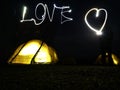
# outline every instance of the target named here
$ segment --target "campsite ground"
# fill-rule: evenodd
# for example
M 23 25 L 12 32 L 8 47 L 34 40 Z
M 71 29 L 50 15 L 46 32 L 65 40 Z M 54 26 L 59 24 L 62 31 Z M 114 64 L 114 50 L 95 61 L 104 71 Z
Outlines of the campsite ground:
M 120 89 L 120 84 L 119 86 L 120 80 L 120 70 L 119 66 L 99 66 L 91 65 L 93 66 L 87 65 L 9 65 L 3 66 L 4 65 L 0 66 L 0 88 L 1 90 L 12 89 L 10 90 L 17 89 L 15 90 L 19 89 L 23 90 L 23 89 L 27 90 L 31 89 L 46 90 L 91 90 L 95 89 L 100 90 L 106 89 L 111 90 L 116 90 Z

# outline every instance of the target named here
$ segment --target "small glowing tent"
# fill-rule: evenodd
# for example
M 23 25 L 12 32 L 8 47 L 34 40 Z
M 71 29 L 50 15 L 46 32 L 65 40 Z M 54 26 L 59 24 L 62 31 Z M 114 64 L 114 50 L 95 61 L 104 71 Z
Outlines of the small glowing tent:
M 48 46 L 47 45 L 47 44 L 39 40 L 31 40 L 26 43 L 24 43 L 18 47 L 8 61 L 9 64 L 52 64 L 57 62 L 58 60 L 58 58 L 56 52 L 52 47 Z
M 111 55 L 113 63 L 113 65 L 120 65 L 120 59 L 119 59 L 117 55 L 116 57 L 116 55 L 112 53 Z M 101 54 L 97 57 L 96 62 L 98 64 L 103 64 L 102 61 L 102 55 Z M 107 64 L 111 63 L 110 62 L 108 59 L 108 53 L 106 53 L 105 62 Z

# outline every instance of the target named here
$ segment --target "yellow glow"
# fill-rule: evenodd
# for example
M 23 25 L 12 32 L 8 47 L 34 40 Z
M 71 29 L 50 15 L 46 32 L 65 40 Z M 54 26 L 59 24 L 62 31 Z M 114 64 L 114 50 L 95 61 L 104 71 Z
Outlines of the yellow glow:
M 114 54 L 112 54 L 112 58 L 114 66 L 115 65 L 119 65 L 120 63 L 120 59 Z M 101 59 L 102 61 L 102 55 L 100 54 L 97 59 L 96 62 L 97 63 L 102 64 Z M 106 53 L 105 63 L 107 63 L 105 64 L 109 63 L 108 57 L 108 53 Z
M 112 55 L 113 61 L 115 65 L 118 65 L 119 63 L 118 59 L 119 60 L 115 55 Z
M 108 53 L 106 53 L 106 56 L 108 56 Z
M 84 17 L 85 22 L 90 29 L 95 32 L 96 32 L 97 35 L 102 35 L 102 31 L 105 26 L 107 19 L 108 15 L 106 10 L 102 8 L 101 9 L 93 8 L 91 9 L 86 13 L 85 18 Z M 96 11 L 95 17 L 97 17 L 95 18 L 99 17 L 99 15 L 100 11 L 104 11 L 105 13 L 105 19 L 100 29 L 97 29 L 94 27 L 89 23 L 87 18 L 88 16 L 92 11 Z
M 35 59 L 35 62 L 40 63 L 46 64 L 44 63 L 48 64 L 51 63 L 51 57 L 49 53 L 48 46 L 44 44 L 44 47 L 41 48 L 37 55 Z
M 8 63 L 11 63 L 15 56 L 19 53 L 20 49 L 25 45 L 23 44 L 19 46 L 15 51 L 9 60 Z M 14 59 L 14 61 L 15 61 L 15 60 Z
M 44 43 L 43 44 L 41 43 L 43 42 L 39 40 L 31 40 L 25 44 L 25 47 L 24 44 L 20 45 L 16 50 L 9 60 L 8 63 L 17 64 L 31 64 L 32 59 L 34 61 L 33 65 L 34 64 L 49 64 L 53 63 L 58 60 L 56 52 L 51 49 L 50 51 L 49 48 L 51 48 Z M 41 45 L 42 44 L 42 45 L 41 49 L 40 47 Z M 34 60 L 33 59 L 33 57 L 35 57 Z M 55 52 L 56 56 L 54 54 Z M 40 48 L 40 50 L 38 49 Z M 38 54 L 37 52 L 38 50 Z
M 50 56 L 53 56 L 51 58 L 53 63 L 56 63 L 58 61 L 58 57 L 56 52 L 54 48 L 50 47 L 49 46 L 49 50 Z
M 28 55 L 36 53 L 38 49 L 40 46 L 41 45 L 37 42 L 29 42 L 31 43 L 27 43 L 24 47 L 19 54 L 20 55 L 27 55 L 30 54 Z

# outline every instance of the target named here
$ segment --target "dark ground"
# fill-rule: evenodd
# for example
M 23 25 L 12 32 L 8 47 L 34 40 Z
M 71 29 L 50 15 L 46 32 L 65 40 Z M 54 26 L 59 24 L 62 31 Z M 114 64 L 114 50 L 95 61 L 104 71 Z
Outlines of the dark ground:
M 93 66 L 87 65 L 89 66 L 81 65 L 9 65 L 3 66 L 3 64 L 0 68 L 1 73 L 0 74 L 0 90 L 4 90 L 8 89 L 13 90 L 18 90 L 16 89 L 25 90 L 23 89 L 27 90 L 31 89 L 34 90 L 69 90 L 104 90 L 120 90 L 120 67 L 118 66 L 99 66 L 91 65 Z

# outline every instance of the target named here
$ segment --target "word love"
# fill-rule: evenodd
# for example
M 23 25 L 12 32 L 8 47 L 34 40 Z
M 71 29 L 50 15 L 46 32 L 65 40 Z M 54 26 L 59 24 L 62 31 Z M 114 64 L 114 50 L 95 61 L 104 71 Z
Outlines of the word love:
M 52 13 L 51 16 L 47 5 L 42 3 L 38 3 L 35 9 L 35 16 L 36 18 L 35 20 L 34 18 L 29 19 L 25 19 L 26 11 L 27 11 L 27 7 L 26 6 L 23 8 L 23 12 L 22 19 L 20 22 L 33 21 L 35 25 L 39 25 L 43 23 L 46 17 L 46 13 L 47 14 L 50 21 L 51 23 L 53 20 L 54 14 L 56 9 L 60 10 L 61 14 L 61 24 L 62 24 L 68 21 L 72 21 L 73 19 L 69 17 L 65 16 L 65 13 L 71 13 L 72 11 L 69 6 L 65 6 L 59 7 L 54 4 L 53 7 Z M 40 19 L 37 14 L 38 8 L 39 7 L 41 6 L 44 11 L 43 15 L 42 15 Z M 37 20 L 36 19 L 39 21 L 39 23 L 35 21 Z
M 95 32 L 96 32 L 97 35 L 102 35 L 102 31 L 105 26 L 107 19 L 108 15 L 106 10 L 102 8 L 101 9 L 93 8 L 91 9 L 86 13 L 85 18 L 84 17 L 85 22 L 89 28 Z M 99 17 L 100 13 L 100 11 L 104 11 L 105 13 L 105 18 L 103 23 L 100 29 L 97 29 L 95 28 L 89 23 L 87 18 L 91 12 L 94 12 L 92 11 L 96 11 L 95 16 L 97 19 Z

